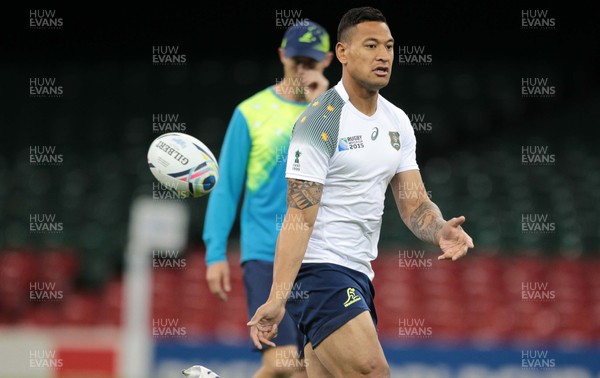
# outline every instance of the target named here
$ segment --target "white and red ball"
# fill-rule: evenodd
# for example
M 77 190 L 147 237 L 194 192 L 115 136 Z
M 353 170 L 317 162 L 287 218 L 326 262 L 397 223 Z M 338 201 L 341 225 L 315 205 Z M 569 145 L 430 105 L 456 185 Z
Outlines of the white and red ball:
M 175 192 L 182 197 L 201 197 L 211 192 L 217 183 L 219 176 L 218 164 L 214 155 L 206 145 L 196 138 L 184 133 L 170 132 L 157 137 L 151 144 L 148 151 L 148 165 L 153 176 L 165 187 Z

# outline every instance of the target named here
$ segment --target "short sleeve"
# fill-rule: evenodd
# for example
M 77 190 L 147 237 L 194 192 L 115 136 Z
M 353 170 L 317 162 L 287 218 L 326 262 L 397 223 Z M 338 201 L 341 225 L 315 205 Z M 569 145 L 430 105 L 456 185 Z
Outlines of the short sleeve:
M 322 136 L 312 135 L 315 131 L 304 128 L 300 126 L 295 128 L 295 131 L 291 139 L 288 154 L 286 170 L 286 178 L 292 178 L 316 182 L 323 184 L 327 175 L 330 157 L 327 151 L 322 148 L 322 144 L 316 140 Z
M 416 159 L 416 138 L 410 121 L 403 111 L 400 117 L 401 122 L 400 127 L 401 148 L 400 161 L 396 173 L 398 173 L 410 170 L 419 169 Z
M 344 102 L 334 89 L 330 89 L 310 104 L 297 121 L 292 132 L 288 153 L 286 169 L 286 178 L 291 178 L 312 181 L 324 184 L 328 173 L 330 159 L 333 155 L 336 148 L 339 128 L 340 116 Z

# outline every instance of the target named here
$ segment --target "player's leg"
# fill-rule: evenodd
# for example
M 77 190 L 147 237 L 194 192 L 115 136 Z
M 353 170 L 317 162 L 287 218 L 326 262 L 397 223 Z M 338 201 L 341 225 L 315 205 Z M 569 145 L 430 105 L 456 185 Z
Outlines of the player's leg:
M 314 353 L 308 354 L 307 367 L 311 373 L 310 364 L 316 357 L 324 369 L 336 377 L 352 377 L 356 376 L 383 377 L 389 376 L 389 368 L 377 336 L 375 326 L 377 318 L 373 300 L 374 296 L 374 289 L 368 276 L 355 270 L 335 264 L 325 263 L 306 263 L 301 266 L 294 286 L 302 289 L 301 295 L 292 295 L 286 306 L 287 313 L 299 324 L 300 329 L 310 342 Z
M 300 358 L 298 346 L 303 344 L 303 338 L 299 333 L 296 325 L 287 313 L 278 327 L 278 335 L 274 342 L 278 345 L 277 349 L 265 346 L 260 351 L 252 344 L 252 350 L 261 353 L 261 366 L 253 378 L 289 378 L 304 377 L 304 365 Z M 269 295 L 272 281 L 273 263 L 263 261 L 251 260 L 243 263 L 243 274 L 249 317 L 255 313 L 258 307 L 266 301 Z
M 320 361 L 313 349 L 311 343 L 308 343 L 304 349 L 305 362 L 306 370 L 308 377 L 312 377 L 335 378 L 325 367 Z
M 298 354 L 298 350 L 296 345 L 289 345 L 287 346 L 279 346 L 275 348 L 267 348 L 262 354 L 262 365 L 258 372 L 255 374 L 254 378 L 265 378 L 269 377 L 286 378 L 297 378 L 306 377 L 303 360 L 299 359 Z
M 382 348 L 379 342 L 375 327 L 369 311 L 365 311 L 349 321 L 329 335 L 314 349 L 314 353 L 323 366 L 335 377 L 390 377 L 390 371 Z

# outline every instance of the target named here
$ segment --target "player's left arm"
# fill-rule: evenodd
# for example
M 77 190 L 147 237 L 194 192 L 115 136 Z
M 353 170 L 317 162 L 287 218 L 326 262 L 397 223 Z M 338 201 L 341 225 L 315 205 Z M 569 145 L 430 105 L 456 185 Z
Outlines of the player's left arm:
M 474 248 L 473 240 L 461 227 L 465 220 L 464 215 L 445 221 L 438 206 L 430 200 L 422 180 L 419 170 L 413 169 L 397 173 L 390 183 L 399 213 L 403 221 L 413 234 L 421 240 L 439 246 L 443 253 L 438 258 L 439 260 L 448 259 L 456 260 L 467 254 L 469 248 Z

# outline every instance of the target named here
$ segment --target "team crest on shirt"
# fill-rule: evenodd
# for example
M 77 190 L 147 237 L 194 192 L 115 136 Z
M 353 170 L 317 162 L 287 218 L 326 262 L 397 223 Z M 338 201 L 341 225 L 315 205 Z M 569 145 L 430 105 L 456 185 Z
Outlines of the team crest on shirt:
M 390 142 L 392 146 L 393 147 L 397 150 L 399 150 L 401 146 L 399 138 L 399 132 L 391 132 L 390 130 L 389 134 L 390 138 Z

